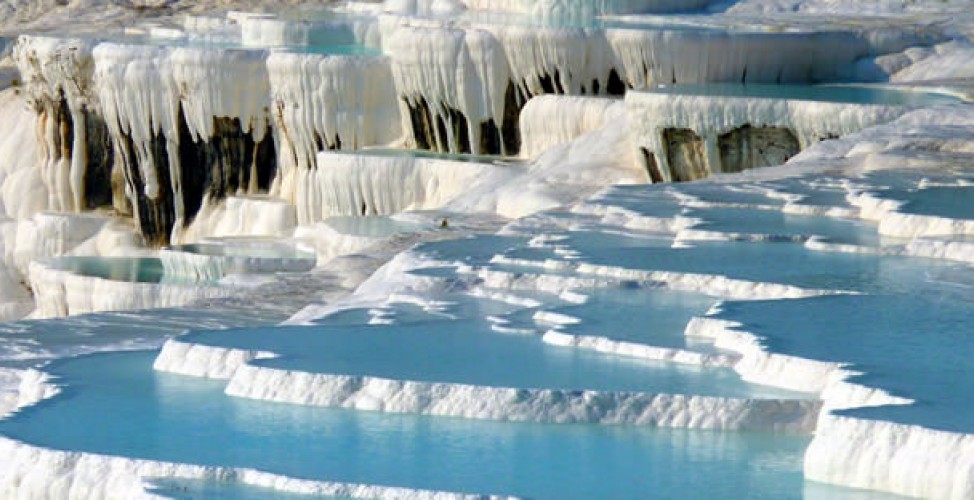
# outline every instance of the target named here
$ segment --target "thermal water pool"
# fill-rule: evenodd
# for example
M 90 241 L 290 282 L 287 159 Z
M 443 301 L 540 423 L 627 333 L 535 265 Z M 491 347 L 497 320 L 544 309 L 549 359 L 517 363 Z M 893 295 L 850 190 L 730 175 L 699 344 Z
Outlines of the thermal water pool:
M 42 447 L 165 461 L 253 468 L 300 478 L 480 493 L 504 494 L 548 498 L 626 497 L 652 491 L 664 496 L 685 493 L 726 496 L 745 490 L 756 496 L 799 498 L 802 489 L 801 458 L 808 437 L 759 433 L 729 433 L 650 429 L 626 426 L 560 425 L 497 422 L 390 414 L 276 404 L 225 397 L 222 383 L 151 371 L 155 351 L 93 355 L 55 362 L 48 369 L 65 387 L 63 393 L 0 423 L 0 431 L 4 436 Z

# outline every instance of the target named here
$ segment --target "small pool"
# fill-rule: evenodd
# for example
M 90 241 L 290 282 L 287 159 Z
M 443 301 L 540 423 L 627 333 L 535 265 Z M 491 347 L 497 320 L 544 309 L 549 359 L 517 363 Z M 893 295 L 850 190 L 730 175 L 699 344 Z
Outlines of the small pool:
M 703 220 L 694 229 L 731 233 L 765 235 L 788 237 L 806 237 L 817 236 L 832 242 L 875 247 L 879 247 L 880 241 L 876 226 L 858 219 L 846 219 L 835 217 L 793 214 L 788 214 L 775 210 L 757 210 L 727 207 L 693 208 L 688 210 L 686 215 Z
M 155 351 L 93 355 L 56 362 L 49 370 L 66 386 L 62 394 L 0 422 L 0 433 L 23 442 L 50 448 L 193 464 L 247 467 L 298 478 L 476 493 L 515 495 L 540 498 L 615 498 L 695 494 L 728 497 L 744 491 L 753 496 L 796 498 L 802 497 L 802 457 L 809 437 L 776 434 L 705 432 L 614 426 L 511 423 L 355 411 L 269 403 L 225 397 L 222 383 L 156 372 L 151 369 Z
M 161 260 L 157 258 L 143 257 L 95 257 L 74 256 L 54 258 L 46 261 L 53 268 L 79 275 L 99 278 L 116 281 L 140 283 L 163 283 L 166 279 L 165 271 Z
M 399 220 L 393 217 L 385 216 L 334 216 L 321 221 L 341 234 L 377 238 L 389 237 L 396 234 L 417 232 L 424 229 L 423 225 L 415 222 Z
M 587 302 L 580 305 L 556 307 L 553 311 L 580 319 L 579 323 L 565 326 L 560 330 L 575 335 L 595 336 L 661 347 L 678 348 L 687 348 L 687 339 L 684 335 L 685 326 L 695 316 L 703 316 L 715 302 L 713 298 L 697 294 L 650 288 L 628 288 L 624 287 L 576 291 L 588 296 Z
M 974 203 L 974 186 L 940 186 L 920 189 L 908 194 L 908 202 L 899 210 L 906 213 L 966 220 L 974 220 L 974 211 L 971 210 Z
M 359 155 L 398 158 L 413 158 L 422 159 L 445 160 L 466 163 L 483 163 L 499 165 L 508 164 L 525 164 L 526 160 L 512 157 L 508 157 L 497 155 L 481 155 L 458 153 L 444 153 L 426 150 L 412 149 L 400 149 L 369 147 L 361 149 L 354 152 Z
M 851 295 L 792 300 L 726 303 L 719 317 L 743 323 L 743 329 L 762 335 L 771 351 L 818 360 L 849 362 L 851 369 L 866 371 L 867 375 L 853 377 L 853 382 L 884 389 L 894 395 L 918 400 L 916 405 L 856 409 L 842 412 L 858 416 L 967 433 L 974 432 L 974 403 L 969 396 L 974 390 L 974 372 L 970 360 L 974 355 L 970 326 L 974 318 L 974 310 L 970 306 L 974 298 L 970 285 L 963 283 L 974 283 L 974 274 L 968 266 L 956 266 L 942 278 L 932 273 L 924 284 L 919 284 L 907 295 Z
M 961 98 L 948 94 L 928 91 L 864 85 L 784 85 L 712 83 L 710 84 L 681 84 L 657 87 L 646 91 L 650 93 L 693 96 L 732 97 L 737 98 L 764 98 L 864 104 L 896 105 L 903 106 L 923 106 L 941 104 L 954 104 L 962 102 Z
M 225 240 L 218 242 L 208 242 L 170 246 L 170 250 L 217 257 L 245 257 L 275 259 L 315 259 L 314 253 L 303 250 L 295 245 L 270 241 L 242 240 L 238 241 L 230 240 Z
M 446 310 L 429 313 L 409 304 L 393 304 L 383 315 L 384 325 L 350 324 L 348 312 L 333 326 L 325 319 L 312 326 L 260 328 L 194 332 L 181 337 L 183 342 L 274 352 L 281 357 L 254 361 L 257 365 L 305 372 L 374 377 L 390 379 L 532 389 L 620 391 L 754 398 L 809 399 L 809 395 L 746 383 L 731 369 L 704 368 L 633 359 L 595 352 L 549 345 L 536 335 L 506 335 L 495 333 L 486 317 L 505 315 L 521 308 L 488 300 L 450 296 L 452 303 Z

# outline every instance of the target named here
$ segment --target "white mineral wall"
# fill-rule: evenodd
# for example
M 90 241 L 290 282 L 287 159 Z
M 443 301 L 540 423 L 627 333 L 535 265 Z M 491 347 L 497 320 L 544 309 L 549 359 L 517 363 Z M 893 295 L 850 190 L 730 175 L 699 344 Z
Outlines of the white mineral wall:
M 933 430 L 917 426 L 822 413 L 815 433 L 815 437 L 806 452 L 804 469 L 807 479 L 828 483 L 888 492 L 912 497 L 965 499 L 974 496 L 974 436 L 962 433 Z
M 310 54 L 272 53 L 266 62 L 270 79 L 271 105 L 277 141 L 279 174 L 275 192 L 285 199 L 294 201 L 298 173 L 317 168 L 316 153 L 324 149 L 358 149 L 365 146 L 390 144 L 401 139 L 403 133 L 389 59 L 382 57 L 335 56 Z
M 93 68 L 91 53 L 94 43 L 90 40 L 36 36 L 20 36 L 13 50 L 13 55 L 21 74 L 24 91 L 38 112 L 36 127 L 40 172 L 48 194 L 47 208 L 63 211 L 80 211 L 84 206 L 84 176 L 86 169 L 86 128 L 84 116 L 85 109 L 97 110 L 99 104 L 93 97 Z M 66 107 L 60 109 L 62 99 Z M 71 125 L 65 122 L 70 117 Z
M 84 276 L 56 269 L 42 262 L 36 261 L 31 263 L 29 273 L 30 285 L 34 293 L 36 308 L 32 317 L 37 318 L 59 317 L 105 311 L 127 310 L 184 306 L 198 299 L 225 297 L 235 292 L 229 287 L 182 285 L 159 283 L 137 283 L 109 280 L 96 277 Z
M 159 254 L 166 276 L 183 277 L 198 281 L 215 281 L 231 274 L 245 274 L 287 272 L 299 273 L 311 270 L 315 265 L 315 259 L 256 257 L 200 254 L 184 251 L 161 249 Z
M 296 197 L 299 224 L 305 225 L 333 216 L 360 215 L 387 215 L 406 210 L 417 210 L 440 207 L 450 200 L 462 194 L 474 184 L 488 178 L 496 167 L 485 164 L 403 156 L 360 155 L 324 152 L 318 155 L 318 169 L 299 172 Z
M 415 129 L 410 108 L 427 107 L 434 121 L 437 117 L 445 122 L 445 131 L 431 123 L 435 148 L 443 151 L 481 153 L 481 123 L 491 120 L 499 130 L 503 122 L 506 92 L 510 78 L 509 66 L 499 41 L 487 31 L 393 25 L 383 37 L 384 51 L 391 57 L 393 78 L 400 103 L 402 130 L 411 131 L 410 137 L 415 137 L 421 132 Z M 458 122 L 451 112 L 461 113 L 466 123 Z M 468 140 L 466 149 L 460 139 L 459 134 L 465 134 Z
M 621 100 L 612 99 L 546 95 L 533 98 L 522 109 L 519 120 L 521 135 L 521 148 L 520 155 L 527 158 L 534 158 L 556 145 L 569 142 L 584 134 L 600 128 L 626 114 L 625 107 Z
M 540 28 L 536 26 L 502 26 L 494 24 L 481 27 L 492 33 L 503 47 L 509 66 L 511 82 L 516 86 L 521 99 L 546 93 L 578 95 L 606 93 L 609 85 L 608 78 L 615 65 L 615 59 L 603 30 L 576 28 Z
M 884 391 L 845 381 L 847 377 L 857 374 L 838 363 L 829 363 L 772 353 L 763 348 L 758 337 L 745 331 L 736 323 L 704 317 L 692 320 L 685 331 L 688 335 L 714 338 L 716 346 L 740 353 L 743 359 L 734 367 L 746 380 L 792 389 L 818 392 L 824 401 L 812 442 L 806 452 L 804 466 L 806 478 L 821 482 L 924 498 L 970 498 L 974 491 L 974 438 L 969 434 L 931 429 L 918 426 L 834 414 L 833 410 L 874 406 L 911 404 L 911 400 L 893 396 Z
M 283 19 L 268 15 L 249 16 L 239 20 L 241 40 L 244 45 L 254 47 L 307 46 L 360 45 L 368 47 L 379 47 L 381 43 L 381 34 L 375 17 L 359 16 L 325 20 L 305 20 Z
M 94 237 L 110 223 L 109 217 L 85 214 L 69 214 L 50 212 L 41 212 L 34 215 L 31 219 L 18 221 L 14 238 L 5 242 L 6 259 L 26 276 L 30 262 L 35 259 L 65 255 L 75 250 L 78 246 Z
M 137 169 L 139 179 L 135 182 L 128 171 L 129 191 L 138 220 L 144 221 L 154 217 L 173 217 L 171 221 L 163 220 L 160 224 L 172 223 L 177 235 L 187 218 L 182 180 L 194 166 L 180 164 L 180 125 L 184 126 L 193 142 L 205 142 L 216 135 L 216 118 L 238 119 L 241 132 L 252 136 L 256 142 L 263 138 L 268 126 L 267 100 L 269 85 L 264 53 L 260 51 L 228 50 L 210 50 L 194 48 L 170 48 L 102 43 L 94 49 L 95 75 L 99 100 L 110 132 L 129 167 Z M 174 214 L 142 214 L 140 196 L 164 208 L 170 196 Z M 163 157 L 155 149 L 161 139 L 164 143 L 166 165 L 157 164 Z M 239 186 L 244 190 L 256 187 L 256 171 L 250 175 L 253 186 Z M 123 144 L 131 139 L 131 151 Z M 234 167 L 246 169 L 257 167 L 239 165 Z M 131 192 L 141 188 L 141 193 Z
M 48 202 L 49 192 L 42 178 L 41 169 L 37 166 L 42 164 L 40 146 L 35 134 L 38 126 L 38 117 L 29 107 L 24 95 L 24 89 L 11 88 L 0 91 L 0 116 L 5 117 L 0 122 L 0 216 L 6 216 L 16 220 L 29 218 L 38 212 L 49 208 Z
M 320 374 L 269 368 L 245 364 L 237 368 L 225 391 L 232 396 L 318 406 L 338 407 L 397 413 L 409 413 L 482 419 L 563 423 L 629 424 L 668 427 L 712 429 L 757 429 L 796 432 L 807 432 L 813 428 L 820 404 L 816 401 L 792 400 L 757 400 L 685 395 L 505 388 L 446 383 L 391 380 L 373 377 Z
M 761 83 L 804 83 L 833 80 L 840 76 L 839 71 L 870 53 L 870 47 L 862 37 L 852 32 L 835 32 L 799 34 L 792 33 L 729 32 L 717 30 L 656 30 L 610 29 L 604 32 L 612 51 L 621 67 L 620 71 L 630 88 L 641 89 L 662 84 L 722 82 Z
M 361 484 L 303 480 L 268 473 L 252 469 L 190 465 L 167 462 L 134 459 L 89 453 L 49 450 L 6 438 L 0 438 L 0 452 L 6 466 L 0 470 L 0 495 L 8 498 L 33 499 L 61 498 L 66 499 L 85 499 L 94 498 L 113 499 L 158 498 L 145 492 L 146 482 L 152 478 L 178 478 L 240 483 L 272 489 L 285 493 L 352 498 L 374 498 L 436 500 L 483 498 L 478 495 L 467 495 L 436 491 Z
M 178 142 L 178 109 L 182 107 L 187 126 L 195 141 L 214 136 L 214 117 L 238 118 L 244 131 L 259 137 L 263 135 L 267 126 L 266 103 L 270 90 L 265 62 L 266 54 L 260 51 L 228 50 L 210 50 L 190 48 L 170 48 L 102 43 L 93 52 L 99 99 L 112 132 L 119 137 L 127 135 L 140 146 L 140 153 L 148 156 L 148 148 L 154 136 L 161 133 L 176 146 Z M 142 167 L 146 182 L 146 194 L 151 197 L 157 192 L 155 168 L 170 168 L 170 165 L 156 165 L 147 157 Z
M 202 241 L 208 238 L 241 237 L 285 237 L 290 235 L 297 226 L 296 207 L 285 201 L 271 197 L 253 196 L 242 197 L 238 196 L 230 196 L 222 200 L 210 198 L 205 199 L 192 224 L 181 232 L 180 238 L 171 243 L 186 243 Z
M 666 348 L 631 342 L 613 340 L 607 337 L 574 335 L 568 334 L 555 330 L 550 330 L 543 335 L 543 342 L 554 345 L 594 351 L 625 357 L 655 361 L 659 361 L 707 367 L 733 367 L 738 360 L 736 356 L 721 354 L 711 354 L 675 348 Z
M 841 136 L 893 120 L 909 110 L 901 106 L 872 105 L 758 98 L 697 96 L 628 92 L 625 99 L 631 126 L 631 136 L 634 147 L 643 147 L 653 154 L 665 181 L 671 180 L 671 173 L 664 136 L 665 129 L 688 129 L 693 131 L 703 140 L 707 165 L 711 174 L 719 173 L 720 157 L 718 139 L 720 135 L 748 125 L 752 127 L 782 127 L 792 131 L 803 149 L 823 139 L 836 135 Z
M 578 20 L 589 19 L 604 15 L 619 15 L 643 13 L 661 13 L 695 11 L 714 3 L 714 0 L 591 0 L 582 2 L 574 0 L 460 0 L 470 10 L 505 11 L 532 15 L 534 18 L 569 20 Z

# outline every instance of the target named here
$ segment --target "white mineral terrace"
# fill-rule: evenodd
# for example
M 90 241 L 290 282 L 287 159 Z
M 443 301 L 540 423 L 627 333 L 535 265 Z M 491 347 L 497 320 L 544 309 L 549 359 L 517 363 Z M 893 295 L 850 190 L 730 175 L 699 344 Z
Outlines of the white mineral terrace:
M 245 422 L 243 407 L 341 419 L 364 451 L 377 425 L 400 426 L 395 438 L 407 442 L 406 419 L 419 418 L 428 435 L 442 422 L 468 426 L 451 453 L 487 435 L 506 447 L 510 428 L 544 437 L 613 427 L 602 436 L 722 434 L 744 443 L 802 439 L 798 452 L 746 464 L 750 472 L 794 467 L 790 485 L 832 484 L 820 496 L 891 494 L 925 498 L 974 498 L 974 422 L 970 422 L 968 336 L 974 280 L 974 1 L 970 0 L 685 0 L 566 0 L 204 1 L 0 0 L 0 488 L 4 498 L 157 498 L 154 482 L 200 481 L 261 492 L 361 498 L 499 498 L 518 489 L 470 477 L 439 483 L 438 469 L 388 476 L 386 456 L 358 469 L 337 461 L 285 474 L 219 455 L 172 453 L 170 435 L 131 436 L 129 444 L 78 441 L 68 428 L 42 427 L 43 439 L 29 439 L 30 424 L 88 398 L 125 398 L 141 411 L 167 412 L 173 402 L 153 393 L 212 399 L 198 409 L 203 439 Z M 706 483 L 708 453 L 735 467 L 737 443 L 701 450 L 685 472 Z M 278 430 L 276 420 L 259 411 L 244 445 Z M 759 495 L 760 480 L 735 482 L 736 496 Z M 129 376 L 150 381 L 151 394 L 130 394 Z M 65 366 L 106 366 L 74 381 Z M 97 376 L 118 392 L 98 394 Z M 650 491 L 605 489 L 645 497 Z

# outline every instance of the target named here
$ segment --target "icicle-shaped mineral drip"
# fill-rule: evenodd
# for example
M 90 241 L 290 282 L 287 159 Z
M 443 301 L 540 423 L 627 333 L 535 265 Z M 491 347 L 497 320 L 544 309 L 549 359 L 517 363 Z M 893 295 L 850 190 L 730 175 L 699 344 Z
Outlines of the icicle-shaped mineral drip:
M 298 178 L 295 204 L 298 210 L 298 224 L 307 225 L 334 216 L 390 215 L 405 210 L 437 209 L 469 189 L 497 169 L 493 165 L 404 156 L 373 156 L 325 152 L 320 154 L 319 163 L 323 166 L 316 170 L 304 170 L 297 173 Z
M 19 38 L 13 50 L 13 55 L 23 78 L 27 94 L 42 117 L 39 130 L 44 181 L 49 193 L 49 208 L 60 211 L 80 211 L 85 208 L 84 181 L 88 158 L 86 147 L 86 126 L 85 113 L 97 111 L 97 101 L 91 97 L 93 90 L 92 79 L 93 69 L 91 54 L 93 43 L 83 39 L 66 39 L 26 35 Z
M 159 47 L 133 46 L 105 43 L 96 47 L 94 51 L 96 85 L 103 112 L 111 134 L 116 141 L 130 141 L 134 149 L 130 153 L 135 157 L 125 158 L 129 168 L 137 166 L 142 184 L 142 194 L 153 201 L 160 196 L 158 168 L 169 168 L 169 165 L 158 165 L 150 147 L 157 136 L 177 138 L 178 95 L 173 93 L 175 85 L 171 81 L 172 74 L 168 69 L 166 49 Z
M 606 92 L 608 85 L 607 79 L 614 65 L 614 59 L 602 31 L 576 28 L 539 28 L 535 26 L 510 26 L 491 28 L 503 47 L 510 64 L 511 78 L 516 85 L 522 98 L 549 93 L 568 94 L 598 94 Z
M 805 33 L 730 32 L 714 30 L 655 30 L 609 29 L 605 33 L 615 57 L 624 70 L 625 81 L 633 88 L 641 89 L 663 84 L 728 82 L 739 83 L 804 83 L 835 79 L 841 69 L 869 52 L 865 39 L 854 33 Z
M 316 168 L 315 154 L 323 149 L 357 149 L 365 146 L 387 144 L 399 140 L 402 134 L 389 61 L 383 57 L 336 56 L 312 54 L 274 53 L 267 60 L 271 91 L 271 107 L 277 138 L 280 181 L 276 194 L 286 199 L 294 200 L 294 171 Z
M 170 228 L 178 231 L 200 205 L 203 197 L 211 192 L 221 196 L 247 187 L 246 176 L 254 170 L 259 154 L 246 148 L 257 147 L 265 140 L 268 128 L 268 99 L 270 88 L 266 66 L 266 53 L 262 51 L 212 50 L 197 48 L 168 48 L 103 44 L 95 49 L 95 75 L 100 100 L 117 149 L 122 152 L 137 218 L 153 240 L 164 241 Z M 236 164 L 251 160 L 254 164 Z M 152 213 L 139 213 L 146 208 Z
M 396 26 L 391 33 L 383 36 L 385 49 L 392 59 L 393 74 L 402 112 L 403 129 L 411 132 L 419 145 L 446 151 L 482 153 L 480 125 L 492 119 L 496 126 L 503 122 L 503 105 L 509 77 L 508 65 L 500 45 L 491 34 L 478 30 L 434 29 L 405 26 Z
M 215 136 L 213 117 L 239 118 L 245 133 L 250 133 L 257 137 L 263 136 L 267 126 L 267 97 L 270 93 L 266 64 L 267 53 L 263 51 L 243 50 L 217 50 L 197 48 L 175 48 L 168 55 L 168 62 L 172 76 L 170 83 L 173 87 L 169 93 L 180 99 L 189 130 L 197 140 Z

